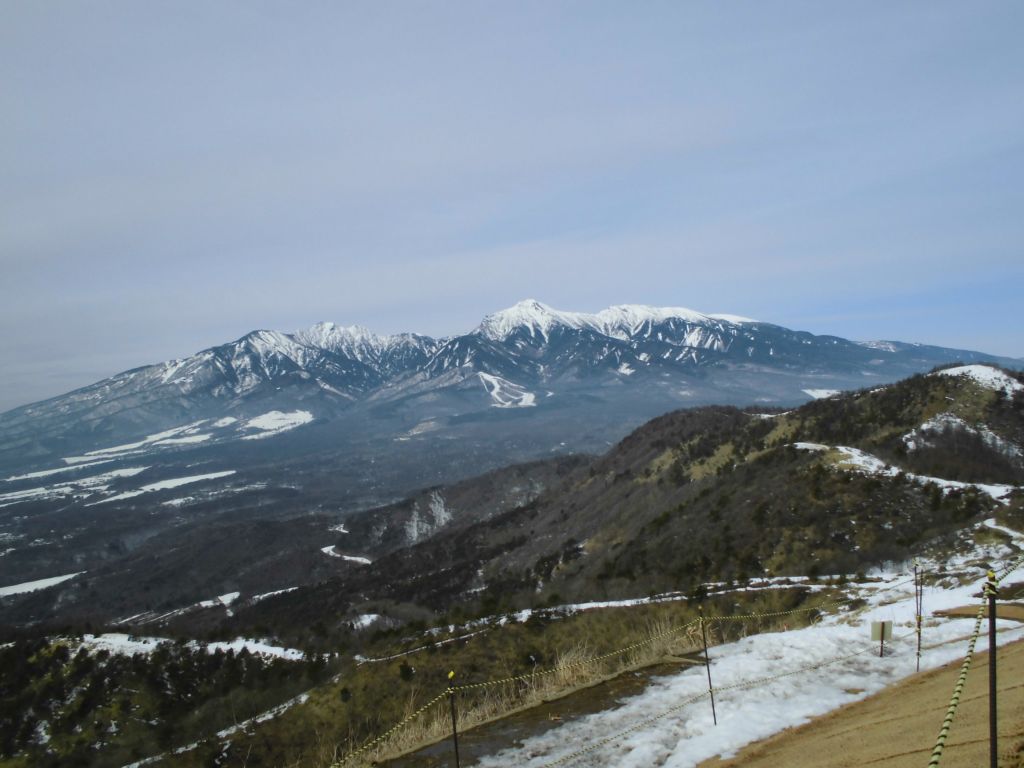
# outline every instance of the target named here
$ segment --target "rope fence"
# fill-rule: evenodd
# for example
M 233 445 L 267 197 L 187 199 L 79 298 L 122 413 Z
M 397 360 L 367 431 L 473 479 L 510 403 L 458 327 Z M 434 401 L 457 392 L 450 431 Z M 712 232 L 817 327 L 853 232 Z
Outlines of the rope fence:
M 341 768 L 383 744 L 448 696 L 451 705 L 454 728 L 456 694 L 479 691 L 520 682 L 534 682 L 541 678 L 573 671 L 630 653 L 688 631 L 703 622 L 704 624 L 755 621 L 830 610 L 839 610 L 847 604 L 856 602 L 861 598 L 850 597 L 783 611 L 769 611 L 703 616 L 652 635 L 618 649 L 588 658 L 527 673 L 471 683 L 455 685 L 452 680 L 454 673 L 449 673 L 449 687 L 383 733 L 331 764 L 331 768 Z M 647 718 L 618 733 L 603 738 L 585 747 L 545 764 L 544 768 L 563 765 L 645 728 L 717 692 L 758 688 L 791 676 L 809 673 L 878 650 L 873 642 L 856 651 L 769 676 L 706 689 L 655 715 Z M 938 766 L 957 708 L 971 663 L 985 612 L 985 602 L 979 608 L 957 684 L 928 766 L 934 768 Z M 924 572 L 909 579 L 892 584 L 874 592 L 875 597 L 911 583 L 915 584 L 916 629 L 893 639 L 900 641 L 916 635 L 920 643 L 921 630 L 919 592 L 923 587 Z M 996 583 L 1024 564 L 1023 555 L 999 571 L 999 575 L 994 577 Z
M 973 631 L 969 639 L 967 650 L 962 662 L 956 684 L 928 763 L 928 768 L 935 768 L 939 766 L 952 725 L 955 718 L 973 659 L 977 642 L 981 633 L 982 623 L 986 614 L 986 609 L 992 606 L 989 599 L 996 587 L 1005 577 L 1024 564 L 1024 555 L 997 572 L 989 571 L 989 579 L 985 586 L 983 597 L 977 612 Z

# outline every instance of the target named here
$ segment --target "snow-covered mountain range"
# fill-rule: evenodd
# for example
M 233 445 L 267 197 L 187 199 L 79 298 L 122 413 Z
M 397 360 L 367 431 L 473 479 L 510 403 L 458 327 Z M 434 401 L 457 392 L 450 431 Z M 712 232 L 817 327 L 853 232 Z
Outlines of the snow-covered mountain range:
M 69 451 L 83 451 L 209 418 L 251 418 L 270 411 L 307 412 L 324 421 L 359 412 L 374 414 L 383 435 L 391 437 L 423 424 L 443 425 L 475 414 L 484 419 L 492 409 L 552 412 L 573 408 L 619 409 L 635 422 L 672 408 L 711 402 L 792 404 L 824 392 L 890 381 L 952 361 L 990 361 L 1019 368 L 1022 362 L 980 353 L 890 341 L 858 342 L 807 333 L 732 315 L 704 314 L 686 309 L 620 305 L 593 314 L 560 311 L 531 299 L 487 316 L 469 333 L 438 339 L 414 334 L 378 335 L 362 327 L 321 323 L 291 334 L 262 329 L 186 358 L 133 369 L 67 394 L 0 414 L 0 464 L 16 464 Z

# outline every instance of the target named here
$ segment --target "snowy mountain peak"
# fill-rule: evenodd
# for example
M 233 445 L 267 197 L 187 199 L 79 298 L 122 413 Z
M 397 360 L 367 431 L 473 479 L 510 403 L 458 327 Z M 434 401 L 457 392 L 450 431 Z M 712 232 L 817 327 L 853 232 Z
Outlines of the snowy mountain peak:
M 295 338 L 302 343 L 322 349 L 349 351 L 352 347 L 378 349 L 384 345 L 385 338 L 379 336 L 368 329 L 359 325 L 341 326 L 326 320 L 294 334 Z
M 261 356 L 274 355 L 279 355 L 295 359 L 301 355 L 301 350 L 293 338 L 281 332 L 270 330 L 258 330 L 250 333 L 239 340 L 238 348 L 248 347 Z
M 546 340 L 551 329 L 558 326 L 580 329 L 589 328 L 605 335 L 621 338 L 632 334 L 646 323 L 657 324 L 673 319 L 700 325 L 717 325 L 723 322 L 734 324 L 754 321 L 734 315 L 708 315 L 681 307 L 658 307 L 625 304 L 612 306 L 594 314 L 560 311 L 533 299 L 526 299 L 507 309 L 488 315 L 477 329 L 478 333 L 492 340 L 503 341 L 519 329 L 527 329 L 531 336 L 539 335 Z
M 476 332 L 494 341 L 504 340 L 519 329 L 527 329 L 531 335 L 540 335 L 546 340 L 551 329 L 557 326 L 564 326 L 578 328 L 588 325 L 588 316 L 577 313 L 561 312 L 533 299 L 528 299 L 519 302 L 511 307 L 486 316 Z

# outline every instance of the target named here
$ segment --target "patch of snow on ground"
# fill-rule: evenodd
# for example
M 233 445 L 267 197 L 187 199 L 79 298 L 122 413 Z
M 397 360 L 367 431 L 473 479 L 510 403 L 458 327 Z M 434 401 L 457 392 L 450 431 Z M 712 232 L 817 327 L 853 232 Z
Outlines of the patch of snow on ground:
M 344 555 L 336 551 L 334 545 L 321 548 L 320 551 L 329 556 L 339 558 L 348 561 L 367 565 L 373 562 L 369 559 L 364 557 Z
M 346 527 L 344 523 L 339 523 L 339 524 L 329 527 L 328 531 L 347 534 L 349 532 Z
M 802 391 L 814 399 L 825 399 L 840 394 L 841 390 L 829 389 L 803 389 Z
M 929 435 L 940 434 L 948 429 L 961 431 L 978 436 L 990 447 L 1012 457 L 1018 457 L 1022 454 L 1020 447 L 1004 439 L 990 430 L 987 426 L 981 424 L 976 427 L 969 425 L 963 419 L 949 412 L 938 414 L 902 437 L 902 441 L 910 451 L 930 446 Z
M 237 654 L 244 649 L 251 654 L 259 656 L 280 658 L 293 661 L 300 661 L 305 657 L 305 653 L 300 650 L 272 645 L 262 640 L 253 640 L 239 637 L 230 642 L 211 642 L 203 644 L 209 654 L 218 651 L 226 652 L 230 650 Z M 194 644 L 189 644 L 200 648 Z
M 152 483 L 135 490 L 127 491 L 88 505 L 89 506 L 132 498 L 150 492 L 171 489 L 188 484 L 225 477 L 235 474 L 235 469 L 218 472 L 179 478 L 173 478 Z
M 212 436 L 206 433 L 174 438 L 168 438 L 157 442 L 156 445 L 168 445 L 193 444 L 208 441 Z
M 104 650 L 117 655 L 151 654 L 160 645 L 174 641 L 167 638 L 155 637 L 139 637 L 122 633 L 107 633 L 96 636 L 89 634 L 83 636 L 80 646 L 90 651 Z M 230 650 L 237 654 L 243 649 L 254 655 L 278 658 L 294 661 L 302 660 L 305 655 L 301 650 L 273 645 L 265 640 L 256 640 L 239 637 L 229 642 L 208 642 L 190 641 L 186 646 L 194 650 L 202 649 L 211 654 Z
M 170 642 L 167 638 L 149 637 L 138 637 L 122 633 L 106 633 L 99 635 L 85 634 L 79 647 L 91 652 L 104 650 L 112 654 L 122 655 L 151 654 L 159 645 Z
M 838 451 L 843 457 L 836 466 L 855 470 L 868 474 L 892 477 L 902 474 L 910 481 L 922 484 L 933 483 L 945 491 L 973 488 L 987 494 L 997 501 L 1008 504 L 1007 496 L 1014 490 L 1018 490 L 1018 486 L 962 482 L 905 472 L 860 449 L 847 446 L 835 446 L 834 450 Z M 830 446 L 813 443 L 796 442 L 791 445 L 799 449 L 818 451 L 833 450 Z
M 13 482 L 23 480 L 45 477 L 60 473 L 65 473 L 69 471 L 110 463 L 114 459 L 106 459 L 82 464 L 67 466 L 34 472 L 21 475 L 11 476 L 5 479 L 5 482 Z
M 47 578 L 34 581 L 17 584 L 4 587 L 0 587 L 0 597 L 32 592 L 48 588 L 60 584 L 86 572 L 82 571 L 64 575 Z
M 85 456 L 94 458 L 105 456 L 117 457 L 123 454 L 132 452 L 163 441 L 185 434 L 191 434 L 201 425 L 206 423 L 204 419 L 193 423 L 177 427 L 147 436 L 136 442 L 86 452 Z M 63 459 L 68 462 L 68 458 Z
M 290 587 L 252 596 L 249 600 L 250 603 L 255 603 L 274 596 L 291 592 L 296 591 L 299 587 Z
M 225 417 L 218 420 L 211 425 L 216 428 L 223 428 L 231 425 L 237 422 L 239 420 L 237 418 L 228 416 L 230 417 Z
M 247 435 L 241 439 L 260 439 L 293 429 L 313 421 L 314 417 L 312 413 L 302 410 L 291 412 L 283 412 L 275 410 L 247 420 L 240 429 L 253 429 L 260 430 L 259 434 Z
M 210 607 L 216 607 L 220 605 L 228 607 L 239 598 L 240 592 L 235 591 L 221 595 L 212 600 L 201 601 L 198 605 L 205 608 Z
M 409 430 L 406 434 L 410 436 L 413 436 L 436 430 L 441 426 L 436 420 L 429 419 L 419 423 Z
M 698 665 L 675 675 L 658 678 L 642 693 L 626 699 L 612 709 L 582 717 L 480 760 L 481 768 L 512 765 L 539 768 L 581 748 L 608 739 L 607 743 L 571 762 L 575 766 L 638 768 L 659 765 L 669 768 L 689 768 L 718 755 L 729 757 L 745 746 L 857 700 L 862 699 L 915 672 L 916 656 L 914 586 L 905 573 L 888 573 L 880 583 L 852 585 L 852 591 L 868 603 L 861 609 L 825 615 L 818 623 L 802 629 L 749 636 L 737 642 L 713 647 L 710 655 L 719 725 L 713 726 L 705 670 Z M 975 620 L 933 617 L 936 610 L 975 604 L 985 575 L 977 570 L 967 585 L 949 589 L 926 585 L 924 593 L 925 620 L 921 670 L 933 669 L 962 657 Z M 885 658 L 878 658 L 878 644 L 870 641 L 871 621 L 893 620 L 896 638 L 887 644 Z M 953 563 L 993 557 L 1009 558 L 1011 550 L 1001 545 L 994 549 L 978 548 L 965 558 L 952 558 Z M 1024 630 L 1019 622 L 999 620 L 1000 645 L 1021 638 Z M 1019 546 L 1023 538 L 1018 533 L 1005 529 Z M 925 572 L 941 572 L 941 564 L 930 564 Z M 770 685 L 758 684 L 762 678 L 774 678 Z M 634 729 L 617 740 L 614 735 Z
M 351 623 L 353 629 L 363 629 L 368 627 L 377 621 L 382 616 L 379 614 L 362 614 L 355 619 Z
M 909 480 L 922 484 L 933 483 L 937 485 L 945 491 L 956 490 L 962 490 L 973 487 L 991 496 L 994 500 L 1006 503 L 1006 498 L 1017 486 L 994 484 L 969 483 L 909 473 L 904 473 Z M 846 464 L 865 473 L 893 477 L 903 472 L 899 468 L 885 463 L 880 459 L 859 449 L 846 446 L 836 446 L 836 450 L 843 454 L 844 458 L 840 466 Z
M 964 376 L 987 388 L 994 390 L 1003 390 L 1008 395 L 1024 389 L 1024 385 L 996 368 L 986 365 L 980 365 L 976 364 L 956 367 L 938 371 L 929 375 L 956 376 Z
M 102 474 L 59 483 L 52 485 L 0 494 L 0 506 L 5 506 L 25 500 L 59 498 L 83 494 L 90 494 L 105 490 L 112 481 L 137 475 L 149 468 L 144 466 L 119 469 Z
M 631 375 L 635 373 L 635 369 L 631 368 L 627 363 L 623 363 L 618 367 L 617 372 L 620 374 L 627 376 Z

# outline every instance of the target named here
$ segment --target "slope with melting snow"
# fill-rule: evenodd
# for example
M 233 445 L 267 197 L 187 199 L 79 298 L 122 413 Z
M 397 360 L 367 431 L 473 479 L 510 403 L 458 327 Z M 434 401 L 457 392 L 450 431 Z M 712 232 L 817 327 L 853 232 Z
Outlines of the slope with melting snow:
M 929 375 L 940 376 L 965 377 L 989 389 L 996 390 L 1001 390 L 1007 394 L 1011 394 L 1024 390 L 1024 385 L 993 366 L 977 364 L 944 369 Z
M 853 585 L 850 596 L 864 598 L 867 607 L 826 616 L 817 624 L 797 630 L 756 635 L 713 648 L 711 669 L 719 724 L 714 726 L 707 696 L 681 707 L 683 701 L 707 693 L 706 671 L 699 667 L 658 679 L 647 690 L 612 709 L 580 718 L 478 762 L 481 767 L 516 766 L 540 768 L 579 749 L 631 729 L 637 729 L 567 764 L 578 766 L 605 766 L 617 768 L 646 768 L 652 765 L 688 768 L 717 755 L 730 756 L 746 745 L 870 695 L 916 671 L 916 654 L 914 589 L 906 570 L 878 573 L 878 583 Z M 981 526 L 1008 534 L 1013 544 L 981 545 L 971 542 L 965 555 L 922 563 L 926 573 L 957 572 L 967 577 L 963 585 L 954 576 L 924 589 L 925 616 L 939 610 L 977 603 L 985 572 L 977 564 L 1006 563 L 1024 548 L 1024 537 L 989 520 Z M 927 618 L 923 633 L 922 670 L 935 668 L 961 657 L 974 623 L 973 619 Z M 878 645 L 870 640 L 870 623 L 881 620 L 893 621 L 896 640 L 889 643 L 886 658 L 878 658 Z M 1017 622 L 999 620 L 1001 644 L 1024 637 L 1024 628 Z M 730 686 L 770 677 L 775 678 L 769 685 L 727 690 Z
M 933 483 L 944 491 L 959 490 L 975 488 L 996 500 L 1006 504 L 1008 495 L 1016 490 L 1021 490 L 1020 486 L 963 482 L 906 472 L 860 449 L 848 446 L 830 446 L 822 444 L 806 442 L 799 442 L 791 444 L 797 449 L 824 452 L 833 450 L 839 453 L 840 458 L 836 465 L 839 469 L 848 469 L 871 475 L 890 477 L 902 475 L 913 482 L 924 484 Z

